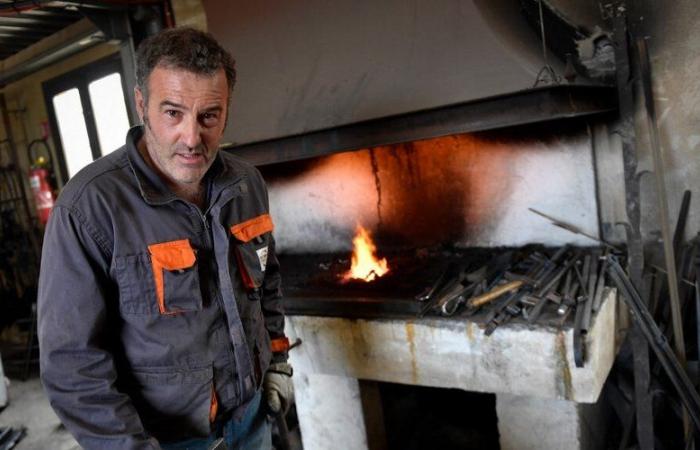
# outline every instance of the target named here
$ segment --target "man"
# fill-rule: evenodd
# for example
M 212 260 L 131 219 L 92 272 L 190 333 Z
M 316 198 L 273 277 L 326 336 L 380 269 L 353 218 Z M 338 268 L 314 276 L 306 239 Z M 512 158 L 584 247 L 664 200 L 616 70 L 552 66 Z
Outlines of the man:
M 169 29 L 144 41 L 138 50 L 135 98 L 142 125 L 129 130 L 125 147 L 92 163 L 69 181 L 61 193 L 46 229 L 39 286 L 39 329 L 42 379 L 53 408 L 83 447 L 107 449 L 205 448 L 218 437 L 224 437 L 230 448 L 270 448 L 270 431 L 261 402 L 261 385 L 272 411 L 286 410 L 291 392 L 291 368 L 286 362 L 289 341 L 284 337 L 279 275 L 265 185 L 258 171 L 235 157 L 217 151 L 226 122 L 235 75 L 232 58 L 210 35 L 191 29 Z

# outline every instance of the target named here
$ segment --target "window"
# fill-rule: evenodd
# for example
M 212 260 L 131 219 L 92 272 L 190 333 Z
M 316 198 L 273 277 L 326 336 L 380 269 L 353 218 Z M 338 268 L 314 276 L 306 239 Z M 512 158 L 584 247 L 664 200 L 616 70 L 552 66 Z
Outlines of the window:
M 61 171 L 64 181 L 73 176 L 90 162 L 115 150 L 123 145 L 130 121 L 125 99 L 121 66 L 118 57 L 109 57 L 44 83 L 44 94 L 51 123 Z
M 125 141 L 125 135 L 129 127 L 126 105 L 122 89 L 121 75 L 115 72 L 90 83 L 88 89 L 97 129 L 100 147 L 104 156 L 122 146 Z
M 58 125 L 62 146 L 64 150 L 64 156 L 70 178 L 78 171 L 93 160 L 92 153 L 85 123 L 83 110 L 81 104 L 80 94 L 77 88 L 73 88 L 56 95 L 52 99 Z

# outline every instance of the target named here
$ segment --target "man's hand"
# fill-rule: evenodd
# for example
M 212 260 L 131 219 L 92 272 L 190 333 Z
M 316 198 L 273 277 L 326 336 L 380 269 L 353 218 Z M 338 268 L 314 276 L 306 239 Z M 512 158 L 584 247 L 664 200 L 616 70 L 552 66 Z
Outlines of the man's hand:
M 287 363 L 272 363 L 264 376 L 263 386 L 265 397 L 268 405 L 271 411 L 276 414 L 280 412 L 286 413 L 290 405 L 293 396 L 292 371 L 291 365 Z

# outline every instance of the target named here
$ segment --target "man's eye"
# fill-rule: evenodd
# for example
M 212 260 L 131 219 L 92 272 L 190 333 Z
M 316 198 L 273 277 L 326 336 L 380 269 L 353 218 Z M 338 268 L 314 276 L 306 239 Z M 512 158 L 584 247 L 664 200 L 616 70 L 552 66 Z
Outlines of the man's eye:
M 210 113 L 203 113 L 201 116 L 201 120 L 206 124 L 213 124 L 217 123 L 218 119 L 218 114 L 209 112 Z
M 174 110 L 167 110 L 166 109 L 165 114 L 169 116 L 169 117 L 176 118 L 180 116 L 180 111 Z

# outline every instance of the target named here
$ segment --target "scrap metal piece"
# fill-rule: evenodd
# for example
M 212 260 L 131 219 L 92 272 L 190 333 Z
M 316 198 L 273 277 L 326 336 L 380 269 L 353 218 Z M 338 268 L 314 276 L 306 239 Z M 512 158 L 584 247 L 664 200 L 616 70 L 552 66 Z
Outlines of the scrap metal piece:
M 467 295 L 468 291 L 472 290 L 476 285 L 471 285 L 458 295 L 450 299 L 446 300 L 439 305 L 439 311 L 441 315 L 446 316 L 450 316 L 454 315 L 461 305 L 466 304 Z
M 540 299 L 532 295 L 525 295 L 521 298 L 520 303 L 521 303 L 525 306 L 535 306 L 538 302 L 539 300 Z
M 557 309 L 557 315 L 562 316 L 563 316 L 569 313 L 570 306 L 564 303 L 561 303 Z
M 618 250 L 616 247 L 609 243 L 584 231 L 580 228 L 574 225 L 548 215 L 533 208 L 528 208 L 530 211 L 547 219 L 554 225 L 561 228 L 571 232 L 575 234 L 579 234 L 596 241 L 613 250 Z
M 451 270 L 451 266 L 445 267 L 445 269 L 432 286 L 426 288 L 422 293 L 419 294 L 414 298 L 418 301 L 422 302 L 426 302 L 430 300 L 437 292 L 443 285 L 447 278 Z
M 26 435 L 27 430 L 26 427 L 12 428 L 8 427 L 7 429 L 2 429 L 2 438 L 0 441 L 0 450 L 9 450 L 15 447 Z
M 520 314 L 522 310 L 523 309 L 514 304 L 511 304 L 506 307 L 506 311 L 510 314 L 514 316 L 516 316 Z
M 627 258 L 631 280 L 635 286 L 642 286 L 642 276 L 644 265 L 644 257 L 640 223 L 641 218 L 640 183 L 637 175 L 638 163 L 635 132 L 636 98 L 636 88 L 638 77 L 630 53 L 630 28 L 627 21 L 627 0 L 617 0 L 604 5 L 612 19 L 614 38 L 614 47 L 616 66 L 616 80 L 620 117 L 613 132 L 621 138 L 623 163 L 625 196 L 627 251 Z M 636 435 L 640 450 L 654 450 L 654 426 L 652 402 L 650 391 L 649 348 L 637 325 L 633 325 L 629 335 L 633 356 L 636 424 Z
M 510 320 L 512 316 L 506 311 L 510 305 L 516 305 L 525 294 L 524 290 L 520 290 L 512 293 L 501 301 L 497 307 L 490 311 L 486 321 L 487 324 L 484 332 L 486 336 L 490 336 L 498 326 L 503 324 Z M 523 313 L 526 310 L 522 309 Z
M 584 366 L 585 354 L 585 336 L 583 332 L 582 327 L 585 303 L 585 298 L 580 296 L 577 300 L 576 310 L 574 322 L 573 341 L 574 360 L 576 367 L 580 368 Z
M 605 277 L 607 262 L 607 258 L 608 252 L 606 252 L 603 258 L 598 277 L 595 292 L 593 295 L 593 303 L 592 308 L 593 312 L 597 312 L 599 309 L 602 302 L 603 293 L 605 286 Z
M 673 237 L 673 248 L 677 256 L 681 251 L 689 210 L 691 198 L 691 190 L 685 190 L 683 196 Z
M 450 264 L 436 282 L 427 294 L 431 294 L 420 297 L 426 299 L 422 301 L 422 306 L 418 315 L 418 317 L 422 317 L 438 303 L 442 297 L 452 292 L 456 295 L 461 288 L 463 287 L 461 283 L 463 279 L 464 266 L 457 264 Z
M 621 296 L 632 312 L 632 316 L 663 367 L 669 379 L 676 389 L 696 429 L 700 431 L 700 397 L 688 377 L 667 341 L 664 334 L 658 327 L 654 321 L 635 287 L 614 256 L 609 256 L 608 272 L 622 295 Z
M 530 324 L 533 324 L 539 317 L 548 299 L 547 297 L 550 292 L 559 282 L 564 274 L 566 274 L 579 258 L 579 254 L 577 251 L 569 260 L 565 262 L 563 266 L 549 279 L 547 283 L 536 292 L 535 296 L 541 298 L 532 309 L 528 315 L 527 319 Z
M 582 323 L 582 329 L 586 334 L 589 329 L 591 324 L 594 298 L 597 278 L 597 274 L 599 259 L 599 253 L 594 249 L 588 257 L 590 264 L 587 273 L 587 280 L 588 284 L 587 295 Z

